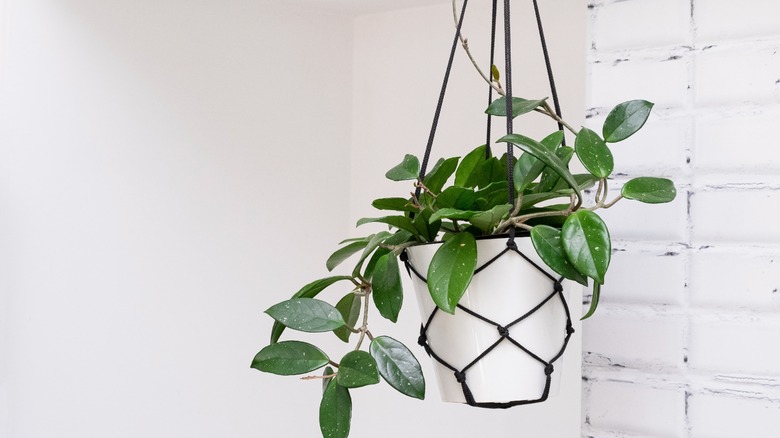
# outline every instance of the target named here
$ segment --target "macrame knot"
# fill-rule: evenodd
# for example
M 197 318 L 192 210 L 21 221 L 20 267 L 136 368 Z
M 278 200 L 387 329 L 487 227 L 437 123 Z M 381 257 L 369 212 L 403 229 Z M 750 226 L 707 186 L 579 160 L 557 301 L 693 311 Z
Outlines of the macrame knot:
M 459 383 L 463 383 L 466 381 L 466 377 L 465 373 L 458 371 L 457 370 L 454 374 L 454 375 L 456 379 Z
M 567 325 L 566 329 L 566 333 L 569 335 L 573 335 L 571 334 L 575 333 L 575 330 L 572 325 Z
M 553 365 L 552 364 L 548 364 L 545 368 L 545 370 L 544 370 L 546 375 L 549 376 L 553 373 L 554 369 Z
M 401 262 L 405 262 L 408 261 L 408 255 L 406 250 L 405 250 L 403 251 L 402 251 L 399 257 L 399 258 Z
M 563 287 L 559 280 L 554 283 L 554 291 L 557 292 L 561 292 L 563 291 Z
M 516 250 L 517 250 L 517 245 L 514 239 L 509 239 L 506 244 L 506 245 L 509 249 Z
M 505 338 L 509 336 L 509 330 L 505 327 L 501 326 L 498 326 L 497 328 L 499 335 L 503 338 Z
M 418 338 L 418 345 L 423 346 L 423 347 L 426 346 L 428 340 L 426 335 L 425 334 L 421 334 Z

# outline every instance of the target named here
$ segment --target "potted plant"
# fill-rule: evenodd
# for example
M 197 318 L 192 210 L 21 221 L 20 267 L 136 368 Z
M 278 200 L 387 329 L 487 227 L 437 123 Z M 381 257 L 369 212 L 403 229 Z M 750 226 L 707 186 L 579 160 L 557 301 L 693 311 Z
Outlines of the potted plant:
M 392 181 L 413 181 L 415 192 L 409 196 L 376 199 L 371 205 L 387 214 L 359 220 L 357 226 L 372 223 L 387 224 L 388 230 L 345 240 L 325 263 L 330 271 L 349 259 L 354 260 L 350 274 L 326 277 L 305 285 L 290 299 L 272 306 L 265 312 L 274 319 L 270 343 L 255 356 L 251 366 L 257 370 L 284 375 L 301 375 L 324 369 L 323 374 L 308 377 L 324 381 L 319 417 L 323 437 L 347 437 L 351 416 L 350 390 L 379 383 L 381 378 L 404 395 L 422 400 L 426 383 L 419 363 L 408 347 L 392 337 L 372 333 L 368 323 L 374 307 L 383 318 L 395 322 L 404 301 L 400 266 L 405 265 L 416 284 L 428 292 L 422 297 L 423 327 L 420 341 L 441 365 L 440 354 L 425 338 L 432 319 L 462 315 L 494 323 L 490 329 L 500 345 L 516 321 L 496 321 L 458 303 L 468 296 L 475 277 L 496 252 L 519 254 L 548 283 L 536 311 L 554 301 L 560 305 L 550 313 L 569 318 L 563 292 L 565 282 L 591 285 L 593 292 L 590 308 L 583 319 L 594 314 L 611 256 L 611 242 L 607 226 L 598 215 L 599 210 L 610 208 L 623 198 L 646 203 L 670 203 L 677 193 L 671 180 L 661 178 L 641 177 L 626 181 L 617 197 L 609 200 L 608 182 L 614 167 L 610 144 L 621 142 L 637 132 L 646 121 L 654 104 L 639 99 L 618 104 L 607 116 L 600 133 L 586 128 L 574 129 L 554 113 L 545 99 L 531 100 L 513 97 L 510 101 L 512 118 L 535 111 L 555 119 L 575 136 L 574 148 L 565 146 L 561 129 L 538 141 L 519 134 L 508 134 L 497 141 L 522 151 L 516 161 L 510 156 L 493 156 L 488 145 L 479 146 L 465 156 L 440 159 L 429 173 L 421 176 L 420 160 L 410 154 L 385 174 Z M 294 340 L 279 341 L 285 329 L 307 332 L 332 332 L 344 342 L 355 341 L 346 354 L 329 355 L 312 344 Z M 525 355 L 542 365 L 547 378 L 543 385 L 543 400 L 549 392 L 552 364 L 562 353 L 561 345 L 554 345 L 552 356 L 540 357 L 516 341 Z M 464 400 L 473 405 L 461 366 L 443 367 L 462 386 Z M 485 111 L 493 116 L 506 117 L 510 104 L 501 96 Z M 573 174 L 568 167 L 575 155 L 588 173 Z M 322 301 L 320 293 L 330 287 L 343 293 Z M 483 244 L 494 246 L 490 255 L 481 254 Z M 560 328 L 569 338 L 570 324 Z M 549 333 L 541 324 L 533 330 Z M 504 407 L 505 400 L 498 400 L 497 407 Z M 585 193 L 593 200 L 586 204 Z M 496 298 L 499 305 L 508 301 Z

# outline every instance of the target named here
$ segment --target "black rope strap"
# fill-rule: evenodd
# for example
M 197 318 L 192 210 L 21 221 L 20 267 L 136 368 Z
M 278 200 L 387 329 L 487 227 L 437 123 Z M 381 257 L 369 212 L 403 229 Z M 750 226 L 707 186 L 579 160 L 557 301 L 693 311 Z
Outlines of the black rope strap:
M 555 112 L 560 120 L 562 117 L 562 113 L 551 63 L 550 57 L 544 31 L 540 12 L 537 0 L 533 0 L 533 3 L 539 35 L 546 67 L 549 83 L 554 105 Z M 563 123 L 559 122 L 557 123 L 559 131 L 564 131 Z M 565 137 L 563 141 L 563 146 L 566 146 Z
M 418 342 L 425 350 L 427 354 L 443 366 L 452 371 L 455 378 L 460 384 L 467 404 L 474 407 L 497 409 L 504 409 L 516 406 L 542 402 L 548 399 L 551 383 L 551 377 L 554 371 L 554 364 L 563 354 L 574 331 L 570 314 L 561 283 L 563 279 L 554 277 L 518 249 L 513 239 L 507 240 L 507 247 L 475 270 L 475 276 L 499 259 L 509 253 L 515 253 L 550 280 L 552 289 L 548 295 L 535 306 L 507 324 L 503 325 L 460 304 L 456 308 L 497 329 L 497 340 L 461 369 L 455 367 L 438 354 L 428 340 L 428 331 L 435 318 L 442 312 L 436 307 L 421 326 Z M 476 400 L 467 382 L 467 372 L 481 360 L 487 356 L 503 342 L 508 342 L 516 347 L 537 362 L 543 367 L 545 378 L 545 385 L 541 397 L 537 399 L 502 402 L 489 402 Z M 511 336 L 510 329 L 528 318 L 547 305 L 553 305 L 555 297 L 558 303 L 563 307 L 566 318 L 566 325 L 562 335 L 562 346 L 553 357 L 545 359 L 536 354 Z M 401 259 L 404 263 L 408 273 L 427 283 L 427 279 L 416 269 L 408 259 L 408 255 L 404 252 Z

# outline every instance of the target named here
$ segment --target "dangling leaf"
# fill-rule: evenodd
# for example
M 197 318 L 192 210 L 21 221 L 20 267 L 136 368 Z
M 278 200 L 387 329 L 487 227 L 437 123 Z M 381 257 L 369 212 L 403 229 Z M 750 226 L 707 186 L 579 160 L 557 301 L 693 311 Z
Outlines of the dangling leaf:
M 421 366 L 411 351 L 402 343 L 392 338 L 385 336 L 376 337 L 370 344 L 369 352 L 376 361 L 379 374 L 391 386 L 403 394 L 418 399 L 424 399 L 425 391 L 425 381 Z
M 320 368 L 328 364 L 329 360 L 326 354 L 313 345 L 304 342 L 296 341 L 283 341 L 268 346 L 262 349 L 254 358 L 251 367 L 261 371 L 281 375 L 295 375 L 304 374 Z
M 502 204 L 494 207 L 487 211 L 477 213 L 468 220 L 473 225 L 486 233 L 491 233 L 508 214 L 512 210 L 512 206 L 508 204 Z
M 407 217 L 403 216 L 385 216 L 387 217 L 373 218 L 363 218 L 358 221 L 356 226 L 360 226 L 369 223 L 382 223 L 387 224 L 398 229 L 407 231 L 413 234 L 417 235 L 417 231 L 412 223 L 412 220 Z
M 357 252 L 362 250 L 367 246 L 368 241 L 356 241 L 350 243 L 336 251 L 327 259 L 326 266 L 329 272 L 334 269 L 344 261 Z
M 427 274 L 428 288 L 434 302 L 443 310 L 452 314 L 472 279 L 477 259 L 477 251 L 475 237 L 468 233 L 458 233 L 443 243 L 433 256 Z
M 530 100 L 518 97 L 512 97 L 512 109 L 513 119 L 519 116 L 530 112 L 543 105 L 546 100 L 546 98 L 538 100 Z M 503 96 L 492 102 L 485 112 L 487 114 L 495 116 L 506 117 L 506 98 Z
M 587 278 L 577 271 L 569 261 L 565 253 L 561 240 L 561 231 L 555 228 L 545 225 L 536 225 L 531 231 L 531 236 L 532 242 L 538 254 L 547 265 L 554 271 L 564 277 L 575 281 L 583 285 L 587 285 Z
M 641 129 L 647 120 L 654 104 L 644 100 L 633 100 L 617 105 L 609 114 L 604 123 L 602 131 L 606 142 L 618 142 L 626 139 Z
M 593 279 L 603 285 L 605 274 L 610 262 L 611 254 L 611 242 L 607 226 L 598 215 L 588 210 L 578 210 L 567 218 L 562 229 L 562 242 L 567 258 L 579 272 Z
M 594 282 L 593 287 L 593 292 L 591 300 L 591 304 L 589 310 L 580 320 L 584 320 L 592 316 L 595 312 L 597 308 L 599 302 L 600 296 L 600 290 L 601 286 L 598 282 Z
M 323 301 L 311 298 L 294 298 L 277 304 L 271 307 L 265 312 L 278 322 L 289 328 L 300 331 L 314 333 L 332 331 L 343 326 L 345 322 L 336 308 Z
M 373 292 L 374 302 L 381 315 L 392 322 L 396 322 L 403 303 L 403 291 L 397 257 L 394 254 L 390 253 L 380 257 L 374 270 L 373 279 Z
M 347 438 L 349 434 L 350 428 L 352 409 L 352 401 L 348 389 L 340 385 L 335 380 L 330 382 L 324 393 L 320 404 L 319 415 L 319 419 L 320 427 L 323 438 Z
M 413 205 L 412 204 L 410 199 L 402 198 L 381 198 L 373 201 L 372 204 L 373 207 L 380 210 L 386 210 L 408 212 L 417 212 L 418 208 Z
M 357 277 L 364 262 L 372 253 L 391 237 L 393 236 L 390 232 L 382 231 L 374 235 L 372 235 L 358 261 L 353 270 L 352 275 Z M 398 231 L 401 232 L 406 232 L 404 231 Z
M 337 383 L 346 388 L 356 388 L 375 384 L 379 383 L 379 375 L 375 359 L 367 352 L 363 351 L 353 351 L 346 354 L 339 363 L 339 372 L 337 378 Z
M 401 163 L 397 165 L 388 171 L 385 176 L 389 179 L 395 181 L 415 180 L 418 178 L 420 171 L 420 164 L 418 158 L 412 155 L 407 154 Z
M 455 180 L 454 185 L 461 187 L 472 187 L 476 186 L 476 180 L 474 175 L 479 168 L 486 160 L 486 145 L 482 145 L 467 154 L 463 159 L 457 169 L 455 175 Z
M 638 177 L 627 182 L 623 187 L 621 193 L 626 199 L 630 199 L 652 204 L 667 203 L 673 201 L 676 196 L 676 189 L 672 181 L 664 178 L 642 177 Z
M 353 293 L 348 293 L 337 303 L 335 307 L 339 312 L 345 322 L 345 326 L 343 326 L 334 330 L 335 335 L 344 342 L 348 342 L 352 332 L 347 327 L 354 328 L 359 318 L 362 302 L 360 298 Z
M 575 141 L 575 150 L 578 157 L 582 164 L 590 173 L 599 178 L 606 178 L 612 173 L 614 166 L 614 161 L 612 153 L 604 141 L 600 138 L 598 134 L 591 130 L 583 127 L 579 132 Z
M 436 206 L 439 208 L 451 208 L 463 210 L 469 209 L 473 205 L 476 198 L 476 194 L 473 189 L 455 186 L 451 186 L 444 190 L 436 199 Z
M 443 159 L 439 160 L 432 170 L 424 177 L 423 183 L 429 190 L 435 194 L 441 193 L 442 188 L 455 171 L 458 165 L 459 157 L 452 157 L 454 158 Z

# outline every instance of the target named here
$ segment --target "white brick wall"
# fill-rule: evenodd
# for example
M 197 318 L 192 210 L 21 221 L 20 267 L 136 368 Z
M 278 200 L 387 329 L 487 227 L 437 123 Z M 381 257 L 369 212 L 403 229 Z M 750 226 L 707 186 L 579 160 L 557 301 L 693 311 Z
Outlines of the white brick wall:
M 639 175 L 664 175 L 677 181 L 679 198 L 672 204 L 661 207 L 622 203 L 604 215 L 617 242 L 611 270 L 602 294 L 601 311 L 583 326 L 584 366 L 583 437 L 680 438 L 772 438 L 780 436 L 780 227 L 780 146 L 776 130 L 780 119 L 780 0 L 590 0 L 588 126 L 599 128 L 611 106 L 624 100 L 642 98 L 657 103 L 646 129 L 628 142 L 614 146 L 616 166 L 613 192 L 628 178 Z

